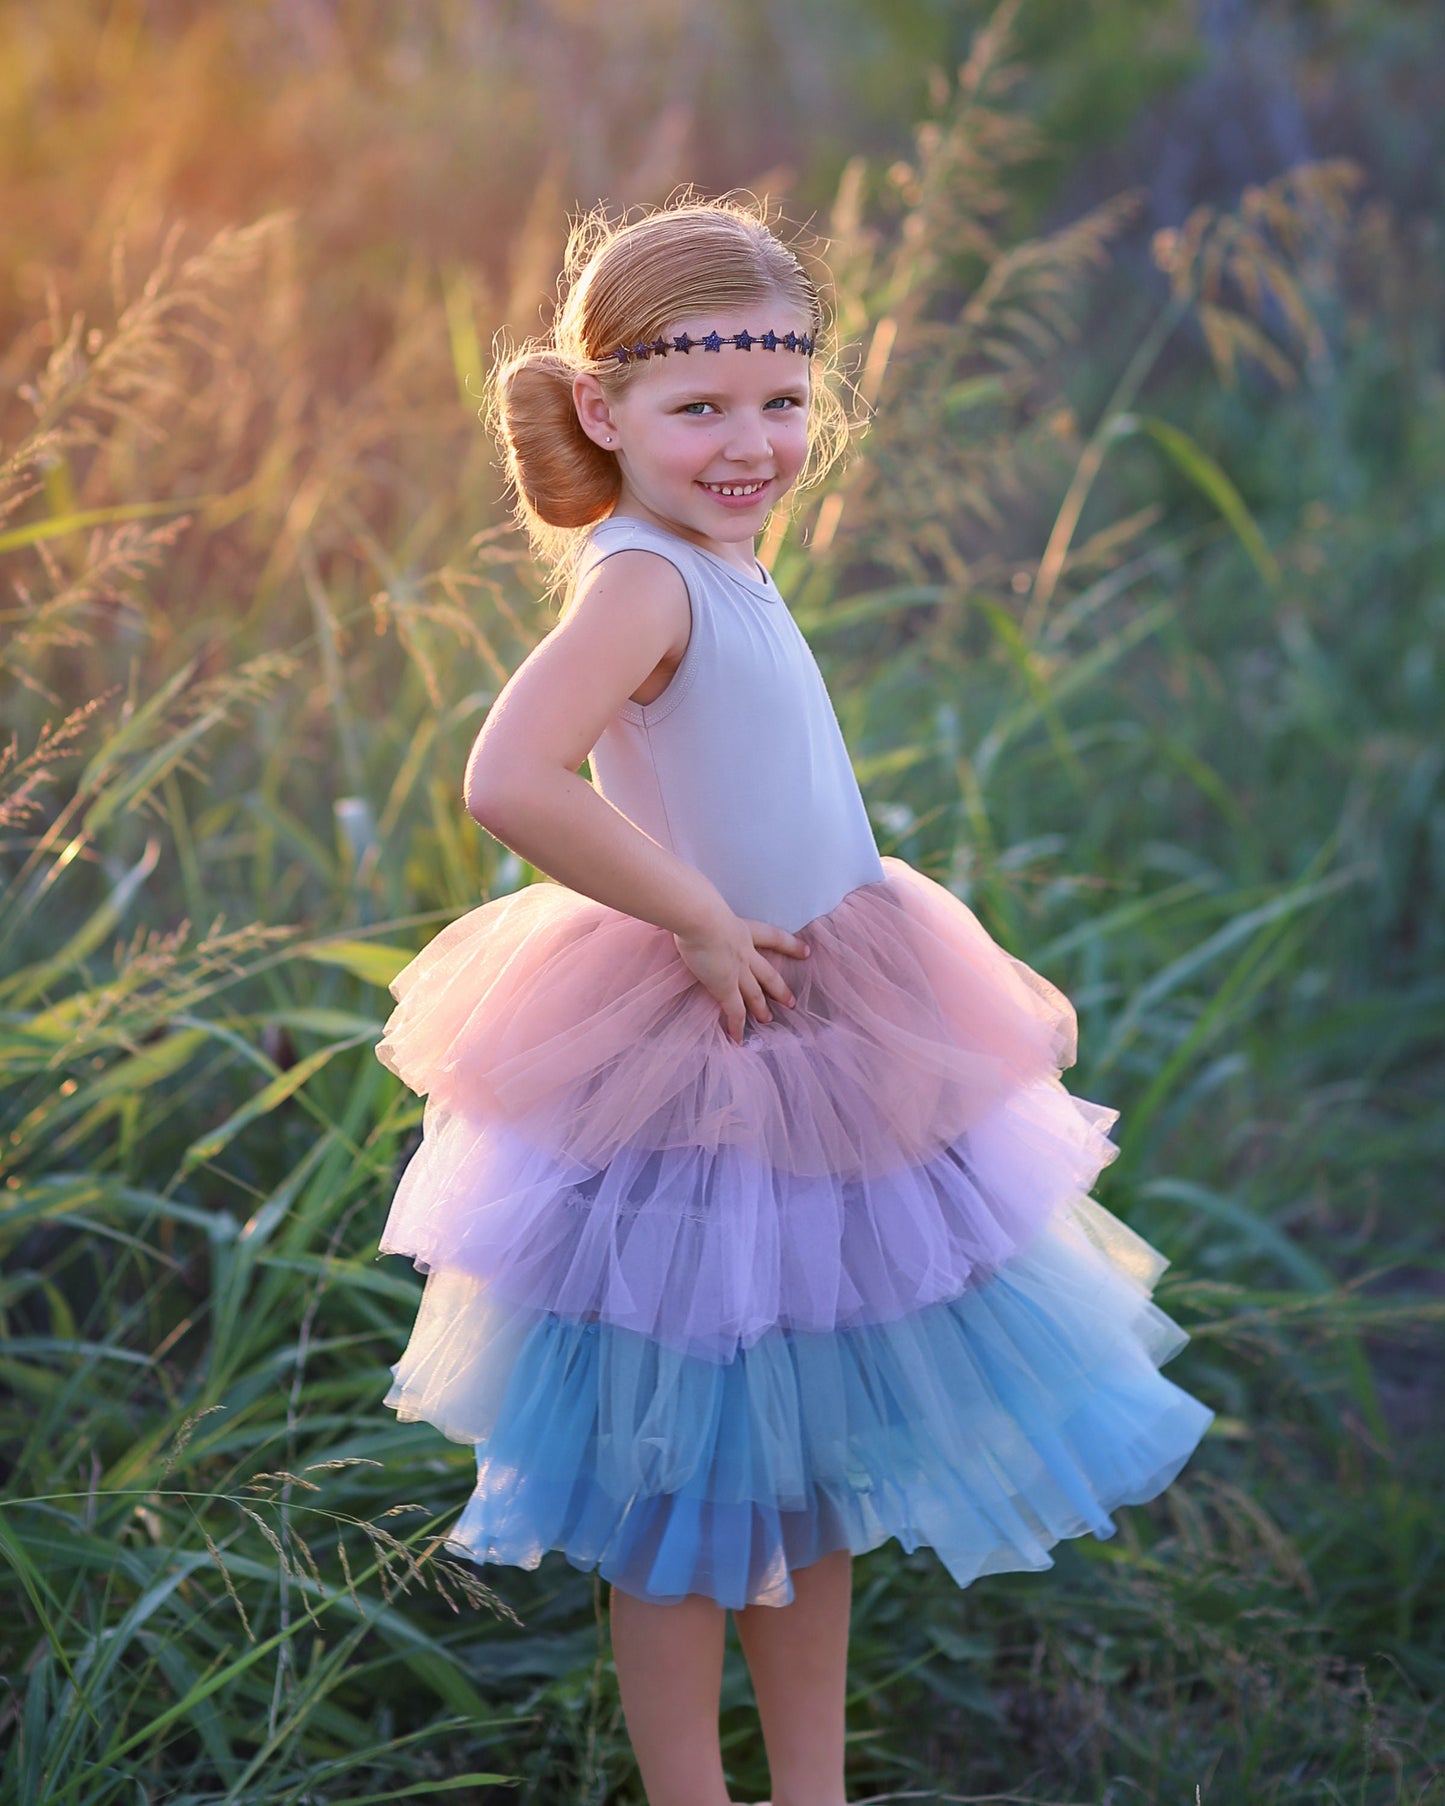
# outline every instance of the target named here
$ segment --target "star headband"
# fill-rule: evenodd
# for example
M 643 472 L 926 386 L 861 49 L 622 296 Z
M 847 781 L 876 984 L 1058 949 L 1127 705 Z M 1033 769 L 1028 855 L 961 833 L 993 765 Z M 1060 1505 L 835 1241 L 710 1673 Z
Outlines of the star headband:
M 685 333 L 673 337 L 670 342 L 663 337 L 629 346 L 624 344 L 604 355 L 604 359 L 615 359 L 620 366 L 633 361 L 644 361 L 653 356 L 664 357 L 674 350 L 685 355 L 695 348 L 717 353 L 726 344 L 748 352 L 754 344 L 771 353 L 781 348 L 811 357 L 816 348 L 816 335 L 791 332 L 780 336 L 770 328 L 762 334 L 754 335 L 745 329 L 733 335 L 719 335 L 715 330 L 700 338 L 691 338 Z

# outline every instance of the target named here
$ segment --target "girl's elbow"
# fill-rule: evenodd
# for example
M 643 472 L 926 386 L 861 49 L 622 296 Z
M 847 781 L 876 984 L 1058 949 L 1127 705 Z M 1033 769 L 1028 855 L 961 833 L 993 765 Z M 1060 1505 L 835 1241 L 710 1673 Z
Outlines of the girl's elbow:
M 468 760 L 463 783 L 463 802 L 468 813 L 481 826 L 491 831 L 504 808 L 507 788 L 503 781 L 504 775 L 495 760 L 483 756 L 479 748 L 475 748 Z
M 481 782 L 469 775 L 464 788 L 464 805 L 467 812 L 478 825 L 495 834 L 501 826 L 506 810 L 506 801 L 501 791 L 489 783 Z
M 504 841 L 513 825 L 528 818 L 535 810 L 535 787 L 516 773 L 502 773 L 475 765 L 467 774 L 464 791 L 465 806 L 474 821 Z
M 549 766 L 514 758 L 503 766 L 493 760 L 473 759 L 469 764 L 464 783 L 464 803 L 469 814 L 483 827 L 505 841 L 511 828 L 535 819 L 539 812 L 545 812 L 554 797 L 557 773 Z

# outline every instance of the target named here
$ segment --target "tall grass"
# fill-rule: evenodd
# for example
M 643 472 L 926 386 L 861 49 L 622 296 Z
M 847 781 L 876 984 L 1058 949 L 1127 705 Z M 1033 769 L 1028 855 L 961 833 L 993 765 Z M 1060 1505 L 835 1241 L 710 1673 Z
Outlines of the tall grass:
M 1406 297 L 1440 295 L 1439 267 L 1352 198 L 1347 168 L 1309 167 L 1156 246 L 1164 276 L 1107 369 L 1079 356 L 1078 321 L 1127 199 L 1038 240 L 1009 237 L 1009 186 L 1030 153 L 1002 13 L 905 165 L 848 167 L 830 220 L 840 315 L 872 426 L 849 470 L 769 540 L 780 582 L 825 666 L 882 844 L 956 887 L 1002 939 L 1077 999 L 1084 1037 L 1075 1089 L 1122 1107 L 1123 1152 L 1102 1197 L 1176 1261 L 1159 1297 L 1195 1336 L 1176 1371 L 1220 1416 L 1184 1478 L 1105 1541 L 1062 1546 L 1054 1572 L 951 1588 L 928 1553 L 882 1549 L 859 1563 L 850 1726 L 857 1797 L 1405 1806 L 1440 1797 L 1439 1250 L 1442 765 L 1437 717 L 1445 526 L 1434 476 L 1445 440 L 1440 348 Z M 546 624 L 532 579 L 499 519 L 489 455 L 459 400 L 496 320 L 464 274 L 424 262 L 390 303 L 365 374 L 340 404 L 309 361 L 304 219 L 282 214 L 163 255 L 75 319 L 56 308 L 6 356 L 30 416 L 10 408 L 0 496 L 0 671 L 10 743 L 0 764 L 0 1139 L 5 1485 L 0 1508 L 3 1801 L 356 1802 L 431 1796 L 637 1801 L 607 1649 L 601 1588 L 557 1561 L 528 1574 L 449 1561 L 440 1539 L 470 1486 L 470 1453 L 379 1405 L 418 1299 L 416 1275 L 374 1253 L 387 1198 L 420 1133 L 420 1106 L 372 1058 L 390 977 L 436 924 L 530 876 L 461 812 L 460 763 L 492 696 Z M 743 1667 L 731 1654 L 723 1699 L 731 1783 L 740 1800 L 767 1791 Z M 551 228 L 545 191 L 518 267 Z

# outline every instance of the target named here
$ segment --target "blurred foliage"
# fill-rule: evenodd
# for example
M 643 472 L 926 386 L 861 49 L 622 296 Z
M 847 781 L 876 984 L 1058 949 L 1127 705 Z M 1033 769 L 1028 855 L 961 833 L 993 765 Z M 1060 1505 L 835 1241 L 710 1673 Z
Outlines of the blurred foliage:
M 678 176 L 784 185 L 831 238 L 840 324 L 873 426 L 832 486 L 769 529 L 768 556 L 827 673 L 881 844 L 950 884 L 1081 1007 L 1080 1093 L 1121 1106 L 1124 1150 L 1103 1199 L 1176 1261 L 1159 1299 L 1195 1336 L 1177 1373 L 1220 1417 L 1182 1481 L 1040 1575 L 996 1576 L 962 1594 L 892 1545 L 859 1562 L 850 1715 L 854 1793 L 1005 1800 L 1422 1806 L 1441 1792 L 1440 1202 L 1445 826 L 1440 698 L 1445 606 L 1445 266 L 1434 216 L 1441 120 L 1413 102 L 1442 67 L 1424 7 L 1102 5 L 633 8 L 628 29 L 584 6 L 50 3 L 0 12 L 0 205 L 7 250 L 0 339 L 0 1197 L 2 1801 L 459 1799 L 636 1800 L 595 1583 L 556 1564 L 527 1575 L 447 1561 L 438 1542 L 471 1482 L 470 1452 L 378 1405 L 417 1303 L 417 1276 L 374 1255 L 388 1195 L 420 1132 L 421 1107 L 372 1058 L 391 974 L 433 927 L 527 874 L 461 812 L 461 762 L 491 699 L 546 624 L 472 412 L 491 331 L 536 317 L 574 200 L 658 198 Z M 767 1792 L 745 1675 L 734 1651 L 725 1677 L 725 1745 L 739 1798 Z M 1317 155 L 1286 170 L 1260 147 L 1282 70 L 1303 73 L 1294 120 Z

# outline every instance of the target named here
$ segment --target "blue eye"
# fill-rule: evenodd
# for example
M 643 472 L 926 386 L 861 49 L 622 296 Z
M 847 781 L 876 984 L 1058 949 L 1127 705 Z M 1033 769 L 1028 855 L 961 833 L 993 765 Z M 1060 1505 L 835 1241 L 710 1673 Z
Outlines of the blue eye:
M 777 396 L 762 404 L 765 410 L 796 410 L 806 405 L 802 397 L 795 396 Z M 715 405 L 711 402 L 698 400 L 678 405 L 677 412 L 700 418 L 704 412 L 717 412 Z

